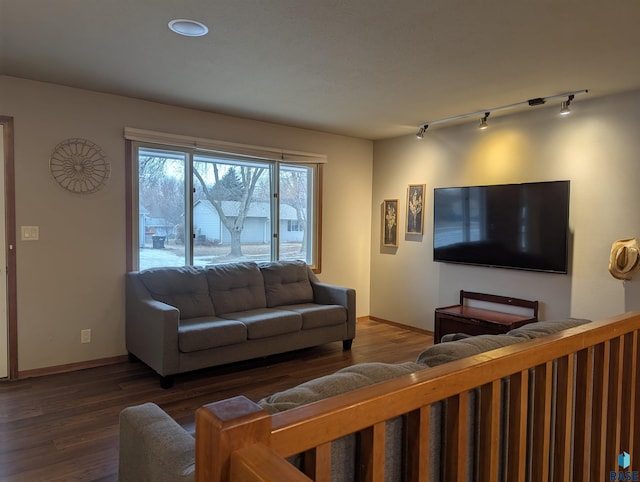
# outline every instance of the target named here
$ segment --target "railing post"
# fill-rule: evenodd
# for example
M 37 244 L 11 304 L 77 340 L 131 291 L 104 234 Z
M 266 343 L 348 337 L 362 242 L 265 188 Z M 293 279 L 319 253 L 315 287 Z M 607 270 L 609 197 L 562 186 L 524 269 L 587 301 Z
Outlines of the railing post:
M 196 411 L 196 482 L 230 482 L 230 461 L 232 453 L 241 448 L 250 446 L 259 442 L 270 447 L 269 439 L 271 430 L 271 417 L 256 404 L 245 397 L 240 396 L 205 405 Z
M 589 480 L 589 475 L 591 454 L 592 406 L 593 408 L 592 391 L 594 382 L 593 375 L 593 363 L 594 351 L 592 345 L 577 352 L 576 367 L 575 422 L 574 431 L 573 480 Z
M 529 408 L 528 403 L 528 370 L 524 370 L 520 372 L 514 373 L 509 379 L 508 435 L 507 460 L 507 480 L 517 482 L 523 482 L 525 479 L 526 463 L 527 425 L 528 412 Z
M 469 401 L 469 392 L 463 391 L 457 395 L 448 398 L 446 406 L 445 433 L 446 447 L 444 459 L 444 474 L 447 481 L 456 482 L 461 482 L 467 480 L 467 471 L 473 469 L 466 463 L 468 454 L 468 431 Z
M 551 444 L 552 406 L 552 396 L 553 362 L 550 361 L 536 366 L 533 375 L 534 384 L 533 387 L 533 413 L 531 453 L 531 480 L 537 482 L 549 480 L 550 457 L 549 456 Z M 558 435 L 565 437 L 562 433 Z

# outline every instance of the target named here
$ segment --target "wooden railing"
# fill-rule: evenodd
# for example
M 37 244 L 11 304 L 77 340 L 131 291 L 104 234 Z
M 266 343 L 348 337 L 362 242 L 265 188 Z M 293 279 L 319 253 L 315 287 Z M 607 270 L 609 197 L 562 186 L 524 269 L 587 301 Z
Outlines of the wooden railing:
M 441 462 L 446 481 L 464 481 L 471 474 L 472 480 L 487 481 L 512 481 L 608 481 L 610 471 L 618 471 L 618 453 L 640 454 L 640 429 L 634 429 L 640 412 L 639 350 L 640 310 L 417 372 L 274 415 L 269 415 L 248 399 L 237 397 L 201 407 L 196 414 L 196 481 L 331 481 L 331 442 L 349 434 L 358 433 L 358 458 L 356 480 L 377 481 L 385 479 L 385 421 L 400 416 L 404 417 L 406 444 L 404 479 L 410 481 L 429 481 L 431 406 L 446 400 L 446 416 L 443 421 L 446 446 L 442 446 Z M 469 440 L 469 409 L 478 406 L 474 416 L 477 438 Z M 284 459 L 303 453 L 300 471 Z M 468 466 L 467 459 L 477 461 L 475 468 Z M 468 457 L 475 449 L 477 457 Z M 469 403 L 472 392 L 475 402 Z

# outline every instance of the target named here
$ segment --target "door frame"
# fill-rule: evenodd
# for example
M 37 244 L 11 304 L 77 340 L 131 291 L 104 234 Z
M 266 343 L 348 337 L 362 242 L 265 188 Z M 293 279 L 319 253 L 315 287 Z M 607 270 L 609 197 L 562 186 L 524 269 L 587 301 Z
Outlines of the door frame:
M 13 117 L 0 115 L 0 123 L 3 127 L 4 159 L 5 181 L 4 189 L 5 199 L 5 228 L 6 250 L 7 302 L 8 352 L 8 378 L 12 380 L 18 378 L 18 348 L 17 325 L 17 306 L 16 233 L 15 186 L 14 139 L 14 126 Z

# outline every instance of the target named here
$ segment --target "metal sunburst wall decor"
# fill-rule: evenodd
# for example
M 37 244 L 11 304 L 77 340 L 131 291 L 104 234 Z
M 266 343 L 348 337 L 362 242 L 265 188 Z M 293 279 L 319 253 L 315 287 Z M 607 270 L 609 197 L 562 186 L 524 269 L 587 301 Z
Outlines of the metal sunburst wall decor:
M 106 184 L 110 177 L 110 162 L 100 147 L 89 140 L 77 138 L 73 138 L 62 141 L 53 149 L 50 159 L 50 172 L 59 185 L 73 193 L 86 194 L 97 192 Z

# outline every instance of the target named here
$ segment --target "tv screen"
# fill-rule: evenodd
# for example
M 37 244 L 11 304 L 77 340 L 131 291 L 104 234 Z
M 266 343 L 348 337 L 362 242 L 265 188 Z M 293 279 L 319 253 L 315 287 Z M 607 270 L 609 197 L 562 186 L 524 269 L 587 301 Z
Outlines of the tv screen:
M 569 181 L 546 182 L 466 187 L 435 188 L 434 193 L 434 261 L 563 273 L 567 272 L 568 252 Z

